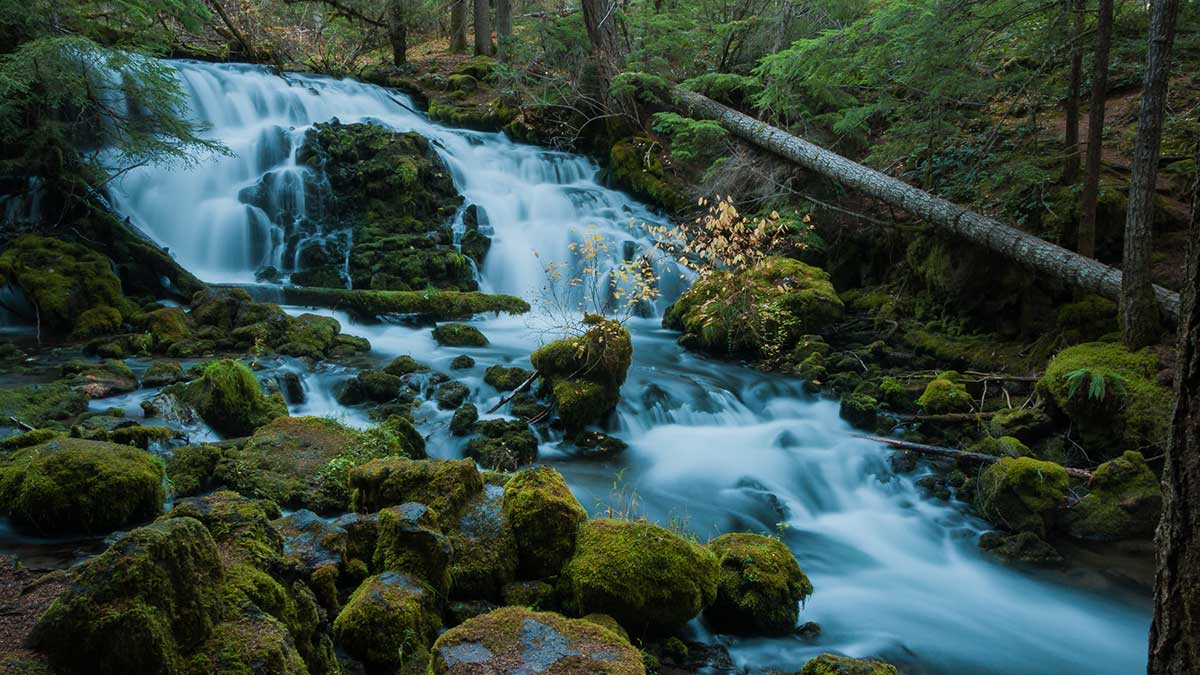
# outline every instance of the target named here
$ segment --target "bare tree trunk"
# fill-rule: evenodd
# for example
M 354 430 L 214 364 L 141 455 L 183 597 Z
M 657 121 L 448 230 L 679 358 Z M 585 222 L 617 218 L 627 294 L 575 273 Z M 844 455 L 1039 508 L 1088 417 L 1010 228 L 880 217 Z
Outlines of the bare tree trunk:
M 619 38 L 617 20 L 617 0 L 582 0 L 582 8 L 584 20 L 592 47 L 593 60 L 596 67 L 598 83 L 601 89 L 599 95 L 610 113 L 627 112 L 626 102 L 614 100 L 610 92 L 612 81 L 624 69 L 624 53 Z
M 687 115 L 715 120 L 732 133 L 801 166 L 917 216 L 932 226 L 976 244 L 1073 287 L 1118 301 L 1121 288 L 1121 272 L 1096 261 L 925 192 L 896 179 L 850 160 L 693 92 L 676 87 L 671 92 L 678 108 Z M 1155 286 L 1154 293 L 1163 315 L 1178 322 L 1180 301 L 1177 293 Z
M 1113 0 L 1100 0 L 1094 68 L 1090 101 L 1085 180 L 1082 198 L 1082 215 L 1079 229 L 1077 251 L 1086 257 L 1095 257 L 1096 218 L 1102 151 L 1107 83 L 1112 27 Z
M 1163 472 L 1164 509 L 1156 534 L 1157 568 L 1154 596 L 1154 610 L 1149 639 L 1148 675 L 1169 675 L 1200 672 L 1200 148 L 1198 144 L 1196 155 L 1198 170 L 1194 186 L 1184 299 L 1183 319 L 1179 326 L 1179 346 L 1176 379 L 1176 402 Z
M 407 24 L 408 20 L 406 3 L 410 0 L 388 0 L 388 33 L 393 53 L 393 64 L 398 67 L 406 64 L 407 38 Z
M 451 13 L 450 18 L 450 44 L 449 49 L 451 53 L 461 53 L 466 51 L 467 45 L 467 28 L 466 9 L 468 0 L 454 0 L 450 9 Z
M 1082 78 L 1082 60 L 1083 56 L 1082 39 L 1084 28 L 1083 0 L 1067 0 L 1068 19 L 1071 23 L 1071 59 L 1068 89 L 1065 105 L 1065 136 L 1064 140 L 1065 160 L 1063 179 L 1066 184 L 1073 184 L 1078 180 L 1080 167 L 1079 142 L 1079 106 Z M 1075 237 L 1073 232 L 1071 237 L 1064 236 L 1064 242 L 1072 246 L 1075 242 Z
M 511 0 L 495 0 L 496 24 L 496 30 L 498 42 L 502 44 L 512 35 L 512 7 Z
M 1131 351 L 1157 342 L 1161 335 L 1161 328 L 1153 296 L 1151 276 L 1151 257 L 1153 238 L 1153 204 L 1161 146 L 1162 130 L 1167 94 L 1171 55 L 1180 0 L 1155 0 L 1152 4 L 1147 63 L 1133 159 L 1124 237 L 1123 262 L 1123 279 L 1120 316 L 1123 342 Z
M 476 55 L 493 55 L 491 28 L 488 0 L 474 0 L 474 47 Z

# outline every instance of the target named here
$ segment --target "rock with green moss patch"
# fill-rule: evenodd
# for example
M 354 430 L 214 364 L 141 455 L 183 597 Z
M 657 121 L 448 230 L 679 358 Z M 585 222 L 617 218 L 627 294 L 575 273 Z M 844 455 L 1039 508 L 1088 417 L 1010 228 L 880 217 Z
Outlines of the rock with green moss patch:
M 103 398 L 135 391 L 139 386 L 137 379 L 129 367 L 121 360 L 109 359 L 99 363 L 82 360 L 73 360 L 62 365 L 60 370 L 68 385 L 83 393 L 90 399 Z
M 37 310 L 36 319 L 47 331 L 61 335 L 70 334 L 85 317 L 90 325 L 82 326 L 87 333 L 107 327 L 114 315 L 104 309 L 103 314 L 87 314 L 88 310 L 100 307 L 111 309 L 128 306 L 122 293 L 120 281 L 112 269 L 112 262 L 106 257 L 86 247 L 54 238 L 25 235 L 7 243 L 4 251 L 0 253 L 0 287 L 10 285 L 20 290 Z
M 456 410 L 452 417 L 449 428 L 452 434 L 458 436 L 463 436 L 468 435 L 472 432 L 479 417 L 478 408 L 473 404 L 468 403 L 461 406 Z
M 798 675 L 899 675 L 896 667 L 881 661 L 873 659 L 857 659 L 831 654 L 822 654 L 805 663 Z
M 680 628 L 715 599 L 719 572 L 717 557 L 711 552 L 659 526 L 648 523 L 607 519 L 587 521 L 579 530 L 575 554 L 562 570 L 563 578 L 575 610 L 580 614 L 597 612 L 611 615 L 633 634 L 661 634 Z
M 448 531 L 453 551 L 450 569 L 451 586 L 449 596 L 458 599 L 481 599 L 501 601 L 503 586 L 516 578 L 518 555 L 516 538 L 502 507 L 504 492 L 502 487 L 490 483 L 484 485 L 484 491 L 473 499 L 464 510 L 454 529 Z
M 1036 408 L 1015 408 L 998 411 L 988 423 L 988 433 L 994 437 L 1012 437 L 1027 445 L 1034 443 L 1046 436 L 1052 430 L 1052 421 L 1046 413 Z
M 780 540 L 761 535 L 736 533 L 721 536 L 708 543 L 708 549 L 717 556 L 720 567 L 716 597 L 704 611 L 705 620 L 720 632 L 744 634 L 784 635 L 793 631 L 798 620 L 799 606 L 813 591 L 813 587 L 788 548 Z
M 1020 532 L 1012 534 L 994 531 L 985 533 L 980 537 L 979 544 L 980 549 L 985 551 L 1006 563 L 1016 563 L 1040 566 L 1056 566 L 1063 562 L 1062 556 L 1050 545 L 1033 532 Z
M 1053 404 L 1054 409 L 1070 419 L 1073 433 L 1087 450 L 1101 453 L 1106 457 L 1115 457 L 1125 448 L 1165 444 L 1171 408 L 1171 392 L 1156 381 L 1161 364 L 1154 353 L 1148 350 L 1131 353 L 1118 343 L 1084 343 L 1064 350 L 1051 360 L 1037 386 L 1037 391 Z
M 608 175 L 613 184 L 634 194 L 657 204 L 670 211 L 680 211 L 690 206 L 689 188 L 681 179 L 664 167 L 665 154 L 660 144 L 647 137 L 638 136 L 619 140 L 612 144 L 609 152 Z
M 209 639 L 190 660 L 189 666 L 195 673 L 245 673 L 249 675 L 308 675 L 309 669 L 297 649 L 293 637 L 283 623 L 269 614 L 257 613 L 217 625 Z
M 1126 451 L 1122 456 L 1102 464 L 1094 471 L 1089 493 L 1067 511 L 1065 520 L 1066 530 L 1073 537 L 1089 540 L 1107 541 L 1152 536 L 1158 523 L 1162 507 L 1162 494 L 1159 480 L 1147 465 L 1142 455 L 1135 451 Z
M 504 392 L 516 389 L 532 375 L 532 371 L 517 367 L 507 367 L 500 365 L 493 365 L 486 369 L 483 381 L 499 391 Z
M 468 442 L 464 450 L 465 455 L 474 459 L 486 468 L 505 471 L 511 471 L 531 463 L 536 459 L 538 450 L 538 440 L 526 422 L 511 420 L 493 419 L 479 422 L 475 426 L 479 435 Z
M 481 331 L 471 325 L 459 323 L 447 323 L 439 325 L 433 329 L 433 337 L 441 346 L 466 347 L 481 347 L 488 345 L 488 340 Z
M 101 336 L 110 335 L 121 331 L 124 321 L 120 311 L 107 305 L 99 305 L 82 312 L 77 319 L 71 334 L 72 339 L 85 340 L 90 340 Z
M 794 259 L 768 256 L 737 277 L 722 270 L 694 283 L 664 315 L 663 326 L 683 331 L 700 350 L 721 354 L 759 354 L 763 347 L 763 335 L 770 335 L 776 349 L 786 352 L 805 335 L 826 332 L 843 316 L 844 307 L 825 271 Z M 745 301 L 732 302 L 728 299 L 736 291 Z
M 855 427 L 863 430 L 874 431 L 878 412 L 878 402 L 872 397 L 865 394 L 852 393 L 842 398 L 839 407 L 839 416 Z
M 490 56 L 482 55 L 477 55 L 461 63 L 454 71 L 454 75 L 465 75 L 482 82 L 489 82 L 495 79 L 494 74 L 497 67 L 497 61 Z
M 1013 531 L 1030 531 L 1044 536 L 1054 511 L 1065 501 L 1068 486 L 1068 475 L 1060 465 L 1027 457 L 1014 458 L 1004 457 L 987 467 L 980 477 L 977 495 L 978 502 L 983 515 L 992 522 Z
M 438 387 L 436 398 L 439 408 L 447 410 L 453 410 L 459 408 L 470 395 L 470 389 L 463 383 L 456 381 L 450 381 L 442 384 Z
M 0 452 L 8 452 L 32 446 L 40 445 L 63 435 L 61 431 L 49 429 L 35 429 L 3 438 L 0 442 Z
M 451 528 L 466 505 L 483 490 L 483 482 L 473 460 L 412 460 L 397 458 L 387 458 L 371 461 L 350 471 L 349 482 L 353 490 L 352 509 L 360 513 L 372 513 L 387 507 L 412 502 L 423 504 L 432 509 L 440 526 L 444 528 Z
M 437 616 L 434 592 L 418 579 L 398 572 L 389 571 L 371 577 L 362 583 L 349 599 L 333 623 L 333 630 L 338 644 L 350 654 L 368 664 L 394 667 L 428 649 L 435 637 L 440 621 Z
M 451 552 L 450 540 L 438 530 L 436 517 L 426 505 L 410 502 L 380 510 L 378 514 L 378 529 L 377 542 L 373 558 L 373 567 L 378 570 L 402 572 L 419 578 L 444 597 L 450 585 L 449 567 Z
M 402 376 L 417 372 L 425 372 L 430 370 L 429 366 L 417 362 L 413 357 L 406 355 L 402 355 L 392 360 L 383 370 L 390 375 L 398 376 Z
M 205 642 L 220 619 L 223 609 L 218 589 L 222 581 L 223 572 L 218 550 L 206 527 L 192 518 L 171 518 L 132 531 L 101 554 L 72 571 L 72 584 L 39 619 L 30 638 L 30 645 L 48 655 L 57 673 L 174 673 L 183 671 L 183 656 Z
M 0 463 L 0 507 L 16 527 L 24 530 L 49 533 L 68 532 L 103 533 L 151 518 L 161 511 L 165 497 L 162 465 L 145 452 L 125 445 L 60 437 L 15 451 Z
M 195 495 L 212 488 L 216 485 L 215 474 L 217 466 L 222 456 L 222 450 L 215 445 L 199 444 L 175 448 L 166 461 L 166 473 L 171 482 L 172 494 L 177 497 L 185 497 Z
M 457 370 L 468 369 L 475 366 L 475 360 L 467 354 L 460 354 L 453 359 L 450 364 L 450 369 Z
M 616 407 L 620 397 L 620 390 L 632 361 L 632 344 L 629 331 L 617 321 L 589 314 L 583 322 L 589 328 L 584 335 L 555 341 L 542 346 L 530 356 L 534 367 L 545 379 L 558 410 L 560 420 L 568 434 L 576 434 L 588 425 L 603 419 Z
M 942 414 L 968 412 L 973 409 L 974 401 L 964 386 L 958 380 L 958 375 L 952 371 L 947 371 L 940 374 L 933 380 L 928 383 L 924 391 L 916 402 L 924 411 L 930 414 Z
M 519 556 L 518 569 L 523 578 L 538 579 L 557 575 L 574 551 L 577 532 L 588 515 L 572 493 L 559 473 L 551 467 L 538 467 L 519 472 L 508 481 L 504 487 L 503 514 L 516 539 Z
M 1104 335 L 1118 331 L 1118 309 L 1116 303 L 1106 298 L 1094 295 L 1089 295 L 1075 302 L 1062 305 L 1057 312 L 1056 326 L 1068 344 L 1077 344 L 1100 339 Z
M 145 330 L 150 334 L 154 350 L 160 353 L 167 350 L 174 344 L 190 339 L 193 333 L 192 327 L 182 309 L 175 307 L 167 307 L 148 313 L 145 318 Z
M 199 378 L 184 385 L 174 385 L 169 390 L 175 397 L 192 407 L 209 425 L 219 432 L 228 436 L 245 436 L 271 421 L 287 415 L 287 408 L 281 394 L 266 395 L 256 376 L 248 367 L 237 361 L 228 359 L 209 363 L 205 366 Z
M 1025 457 L 1031 454 L 1030 448 L 1016 438 L 1009 436 L 1004 436 L 997 438 L 985 437 L 970 447 L 969 451 L 998 457 Z
M 578 619 L 569 619 L 554 613 L 533 611 L 516 607 L 505 607 L 468 620 L 440 636 L 432 649 L 431 675 L 475 675 L 483 673 L 543 673 L 559 675 L 645 675 L 640 652 L 619 635 L 595 623 Z
M 435 98 L 430 101 L 428 112 L 431 120 L 453 126 L 484 131 L 499 131 L 515 119 L 519 111 L 499 97 L 488 96 L 484 92 L 469 99 L 457 99 L 453 96 Z
M 179 499 L 161 520 L 177 518 L 193 518 L 204 524 L 221 552 L 223 560 L 232 563 L 244 563 L 259 568 L 264 568 L 280 559 L 284 544 L 279 532 L 269 521 L 279 516 L 277 507 L 269 501 L 250 499 L 231 491 L 218 491 L 199 497 Z
M 160 361 L 152 364 L 142 376 L 142 385 L 147 388 L 162 387 L 184 381 L 186 377 L 179 363 L 166 361 Z
M 86 411 L 88 407 L 88 397 L 83 393 L 63 383 L 53 383 L 0 388 L 0 425 L 17 427 L 11 420 L 37 428 L 65 428 L 63 422 Z

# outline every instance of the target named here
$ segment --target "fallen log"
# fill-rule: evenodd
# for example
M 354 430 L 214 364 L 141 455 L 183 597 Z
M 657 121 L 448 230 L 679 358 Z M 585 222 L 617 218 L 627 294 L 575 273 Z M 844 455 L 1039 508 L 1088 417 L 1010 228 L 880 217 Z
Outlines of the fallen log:
M 529 311 L 530 305 L 516 296 L 457 291 L 396 291 L 356 290 L 310 287 L 272 286 L 247 284 L 228 286 L 246 290 L 255 300 L 285 304 L 320 307 L 344 311 L 356 316 L 368 318 L 390 315 L 405 315 L 428 321 L 442 321 L 466 319 L 480 313 L 495 313 L 522 314 Z
M 808 169 L 919 217 L 934 227 L 951 233 L 1069 285 L 1120 302 L 1122 273 L 1118 270 L 911 186 L 898 179 L 857 163 L 796 136 L 718 103 L 700 94 L 675 86 L 670 92 L 677 107 L 690 116 L 715 120 L 733 134 Z M 1180 321 L 1180 295 L 1159 286 L 1153 286 L 1156 300 L 1163 314 L 1175 325 Z
M 935 446 L 905 441 L 898 439 L 871 435 L 853 434 L 853 437 L 874 441 L 887 445 L 894 449 L 916 452 L 923 455 L 939 457 L 970 462 L 978 464 L 989 464 L 998 461 L 1000 457 L 939 446 Z M 1082 469 L 1067 467 L 1063 467 L 1067 474 L 1090 482 L 1092 478 L 1092 473 Z
M 535 371 L 520 385 L 507 396 L 502 398 L 499 402 L 484 414 L 490 414 L 494 413 L 504 405 L 512 400 L 520 393 L 530 386 L 540 374 Z
M 908 415 L 897 418 L 897 425 L 918 422 L 925 422 L 946 424 L 967 423 L 976 422 L 992 418 L 997 414 L 994 410 L 989 412 L 973 413 L 958 413 L 926 414 Z

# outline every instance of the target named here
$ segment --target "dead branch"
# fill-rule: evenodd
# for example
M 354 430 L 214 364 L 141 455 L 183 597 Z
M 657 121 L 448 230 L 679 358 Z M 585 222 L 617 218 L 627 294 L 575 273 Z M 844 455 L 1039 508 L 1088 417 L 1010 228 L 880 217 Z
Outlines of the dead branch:
M 535 372 L 507 396 L 503 398 L 494 406 L 485 413 L 490 414 L 494 413 L 504 405 L 511 401 L 517 395 L 529 387 L 532 383 L 541 373 Z
M 965 461 L 981 464 L 989 464 L 998 461 L 1000 457 L 939 446 L 935 446 L 909 442 L 897 439 L 871 435 L 853 434 L 854 437 L 882 443 L 894 449 L 910 451 L 925 455 Z M 1092 473 L 1082 469 L 1067 467 L 1063 467 L 1067 474 L 1073 477 L 1089 481 L 1092 479 Z

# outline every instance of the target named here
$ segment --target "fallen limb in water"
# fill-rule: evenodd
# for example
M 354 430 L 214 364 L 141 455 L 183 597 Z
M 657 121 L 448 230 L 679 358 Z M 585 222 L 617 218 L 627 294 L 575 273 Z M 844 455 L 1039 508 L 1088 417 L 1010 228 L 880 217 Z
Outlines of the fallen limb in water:
M 490 414 L 494 413 L 504 405 L 509 402 L 519 394 L 530 386 L 541 373 L 535 372 L 507 396 L 502 398 L 498 403 L 485 413 Z
M 890 446 L 891 448 L 915 452 L 919 454 L 966 461 L 981 464 L 989 464 L 998 461 L 1000 457 L 939 446 L 935 446 L 910 442 L 892 438 L 871 435 L 853 434 L 854 437 L 875 441 Z M 1063 467 L 1067 474 L 1074 477 L 1090 481 L 1092 477 L 1092 473 L 1083 469 Z
M 344 311 L 359 317 L 373 317 L 387 315 L 412 315 L 424 320 L 437 321 L 467 319 L 476 314 L 493 313 L 522 314 L 529 311 L 530 305 L 516 296 L 456 291 L 397 291 L 355 290 L 309 287 L 270 287 L 258 285 L 236 286 L 244 289 L 257 300 L 291 304 L 315 306 Z

